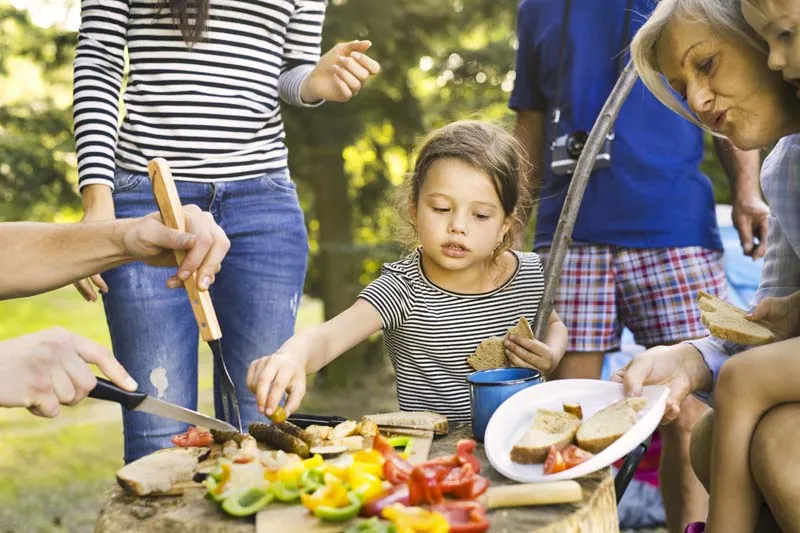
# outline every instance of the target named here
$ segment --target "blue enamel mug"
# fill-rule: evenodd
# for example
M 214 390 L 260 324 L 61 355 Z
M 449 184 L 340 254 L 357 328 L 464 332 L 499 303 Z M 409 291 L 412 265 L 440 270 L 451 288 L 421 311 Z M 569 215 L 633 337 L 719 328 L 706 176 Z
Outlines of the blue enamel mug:
M 473 434 L 477 441 L 483 442 L 486 428 L 491 417 L 498 407 L 507 399 L 519 391 L 543 381 L 540 372 L 534 369 L 510 367 L 482 370 L 471 373 L 466 378 L 470 388 L 470 401 L 471 421 Z

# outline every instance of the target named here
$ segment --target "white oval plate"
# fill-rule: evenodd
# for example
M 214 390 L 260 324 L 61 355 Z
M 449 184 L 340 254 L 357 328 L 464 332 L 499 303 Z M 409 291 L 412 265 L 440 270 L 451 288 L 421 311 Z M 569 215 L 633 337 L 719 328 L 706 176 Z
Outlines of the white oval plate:
M 551 381 L 529 387 L 518 392 L 506 400 L 494 413 L 487 427 L 484 442 L 485 451 L 492 466 L 504 476 L 517 481 L 531 483 L 571 479 L 586 475 L 606 467 L 628 454 L 653 433 L 663 417 L 668 390 L 665 386 L 645 386 L 642 395 L 648 400 L 646 406 L 638 414 L 638 421 L 630 430 L 604 450 L 585 462 L 574 467 L 552 475 L 543 475 L 543 464 L 519 464 L 511 461 L 510 452 L 514 444 L 529 429 L 535 413 L 540 407 L 562 412 L 564 402 L 577 402 L 581 404 L 584 420 L 611 404 L 624 398 L 622 384 L 599 380 L 579 379 L 568 379 Z

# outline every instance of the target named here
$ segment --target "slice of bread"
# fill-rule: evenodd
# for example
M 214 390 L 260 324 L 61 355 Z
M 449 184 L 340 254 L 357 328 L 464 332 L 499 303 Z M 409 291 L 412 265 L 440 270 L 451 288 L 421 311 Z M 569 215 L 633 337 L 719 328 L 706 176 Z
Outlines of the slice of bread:
M 468 364 L 476 370 L 481 370 L 505 367 L 510 366 L 505 355 L 504 341 L 510 335 L 514 335 L 525 338 L 533 339 L 534 335 L 529 323 L 523 315 L 519 320 L 516 325 L 508 329 L 504 336 L 500 337 L 491 337 L 481 342 L 475 352 L 467 358 Z
M 379 427 L 396 427 L 409 428 L 434 431 L 437 435 L 446 435 L 449 430 L 449 426 L 448 419 L 443 415 L 437 413 L 426 411 L 405 411 L 403 412 L 392 412 L 366 415 L 362 417 L 361 421 L 369 421 L 374 423 Z
M 570 413 L 553 411 L 546 409 L 540 409 L 536 412 L 531 426 L 525 434 L 516 442 L 511 451 L 510 456 L 511 460 L 517 463 L 525 464 L 544 463 L 551 446 L 561 449 L 572 442 L 580 425 L 580 420 Z
M 160 450 L 145 456 L 124 466 L 117 471 L 116 475 L 119 485 L 127 491 L 140 496 L 145 495 L 180 495 L 183 491 L 178 485 L 183 482 L 191 481 L 199 461 L 209 454 L 210 449 L 206 447 L 190 447 L 186 448 L 174 447 Z
M 475 352 L 467 358 L 467 363 L 476 370 L 480 370 L 491 369 L 509 366 L 505 353 L 504 341 L 504 337 L 491 337 L 480 343 Z
M 767 328 L 759 323 L 747 320 L 745 311 L 725 301 L 704 292 L 700 291 L 698 297 L 698 305 L 701 311 L 701 318 L 702 322 L 714 336 L 744 345 L 760 345 L 769 343 L 775 340 L 774 334 Z
M 508 330 L 506 337 L 510 335 L 514 335 L 525 338 L 529 339 L 533 339 L 534 335 L 527 319 L 522 315 L 516 325 Z
M 634 426 L 637 420 L 637 412 L 644 408 L 647 402 L 645 398 L 627 398 L 614 403 L 598 412 L 582 423 L 576 434 L 576 439 L 578 446 L 592 453 L 597 453 L 605 449 Z

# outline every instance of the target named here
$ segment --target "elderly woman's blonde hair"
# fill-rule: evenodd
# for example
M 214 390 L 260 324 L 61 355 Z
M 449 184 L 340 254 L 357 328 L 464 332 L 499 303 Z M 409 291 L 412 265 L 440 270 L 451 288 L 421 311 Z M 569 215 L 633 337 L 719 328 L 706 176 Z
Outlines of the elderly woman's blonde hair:
M 678 17 L 686 21 L 703 23 L 709 26 L 714 33 L 725 34 L 735 39 L 743 39 L 767 55 L 767 46 L 746 22 L 741 11 L 741 0 L 661 0 L 648 19 L 635 35 L 631 44 L 631 56 L 638 73 L 643 82 L 656 98 L 668 107 L 688 120 L 707 129 L 681 102 L 662 74 L 656 59 L 656 53 L 660 38 L 669 22 Z

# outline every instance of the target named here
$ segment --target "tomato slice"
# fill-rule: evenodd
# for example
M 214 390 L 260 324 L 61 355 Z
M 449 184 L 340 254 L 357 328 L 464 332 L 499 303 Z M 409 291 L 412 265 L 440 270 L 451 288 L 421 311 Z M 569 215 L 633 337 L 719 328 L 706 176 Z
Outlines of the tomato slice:
M 213 437 L 211 433 L 207 431 L 201 431 L 194 427 L 190 427 L 186 432 L 176 435 L 171 438 L 172 443 L 179 447 L 200 447 L 209 446 L 213 441 Z
M 560 452 L 566 465 L 566 469 L 572 468 L 584 462 L 593 457 L 593 454 L 573 444 L 571 444 Z
M 567 466 L 561 453 L 555 446 L 551 446 L 544 464 L 544 474 L 548 475 L 557 473 L 566 470 Z

